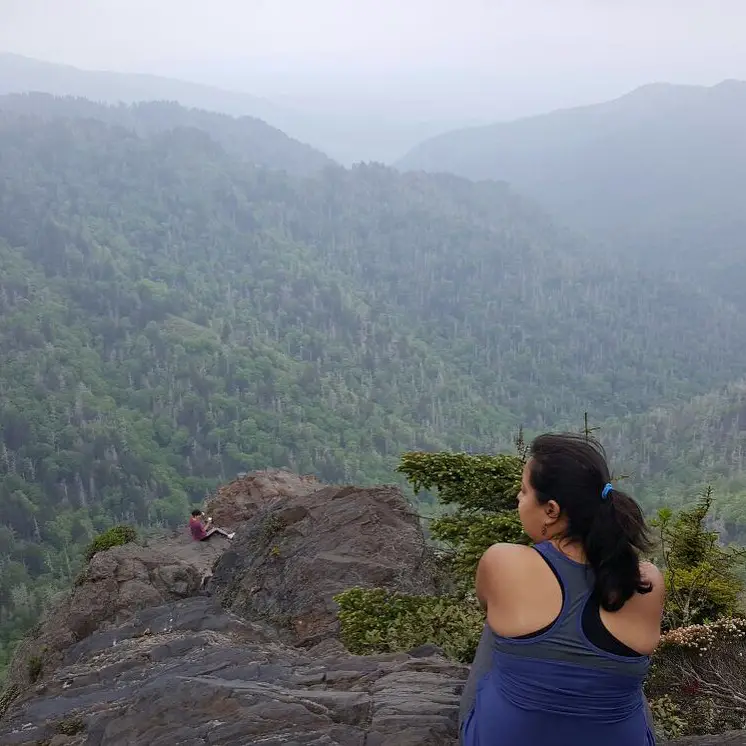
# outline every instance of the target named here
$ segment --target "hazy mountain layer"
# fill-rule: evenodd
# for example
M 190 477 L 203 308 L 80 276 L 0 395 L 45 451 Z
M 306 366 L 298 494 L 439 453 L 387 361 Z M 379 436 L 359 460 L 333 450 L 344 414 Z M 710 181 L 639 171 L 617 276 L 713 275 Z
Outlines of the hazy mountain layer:
M 746 279 L 746 209 L 746 145 L 746 82 L 728 81 L 713 87 L 658 85 L 646 86 L 618 100 L 502 124 L 450 133 L 427 141 L 413 150 L 397 165 L 402 169 L 450 172 L 474 179 L 502 179 L 539 201 L 565 223 L 588 232 L 600 243 L 644 267 L 654 266 L 694 280 L 701 286 L 743 306 L 743 286 Z
M 107 105 L 92 102 L 86 99 L 69 97 L 55 97 L 49 94 L 34 93 L 0 96 L 0 110 L 51 121 L 61 119 L 88 118 L 124 127 L 142 136 L 154 135 L 184 128 L 201 130 L 229 153 L 248 164 L 286 171 L 296 175 L 310 175 L 334 163 L 327 156 L 307 145 L 294 140 L 261 120 L 250 117 L 235 117 L 198 109 L 187 109 L 173 102 L 159 101 L 130 104 Z

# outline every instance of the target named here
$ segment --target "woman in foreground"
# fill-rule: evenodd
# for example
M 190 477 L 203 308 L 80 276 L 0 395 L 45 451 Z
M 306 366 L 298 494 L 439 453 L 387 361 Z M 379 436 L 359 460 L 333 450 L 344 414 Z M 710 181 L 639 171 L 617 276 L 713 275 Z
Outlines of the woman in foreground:
M 640 554 L 650 549 L 642 511 L 632 499 L 612 486 L 603 450 L 597 442 L 575 435 L 542 435 L 533 442 L 517 500 L 522 525 L 535 547 L 497 543 L 484 553 L 477 570 L 476 594 L 487 613 L 487 621 L 462 698 L 461 737 L 462 746 L 652 746 L 656 741 L 641 687 L 650 667 L 650 656 L 659 642 L 664 598 L 664 581 L 656 566 L 640 561 Z

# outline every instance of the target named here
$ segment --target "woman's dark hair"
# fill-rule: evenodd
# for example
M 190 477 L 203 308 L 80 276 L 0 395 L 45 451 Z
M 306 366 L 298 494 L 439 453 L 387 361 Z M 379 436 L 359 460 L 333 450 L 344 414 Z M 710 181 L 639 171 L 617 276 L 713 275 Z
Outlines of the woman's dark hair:
M 202 515 L 202 511 L 198 509 L 194 509 L 191 514 L 193 517 L 197 517 L 201 515 Z
M 652 590 L 652 585 L 642 580 L 638 555 L 651 549 L 648 532 L 641 509 L 633 499 L 615 487 L 603 497 L 604 488 L 610 481 L 610 474 L 603 447 L 594 439 L 572 433 L 541 435 L 534 440 L 530 449 L 529 480 L 541 504 L 554 500 L 567 520 L 567 530 L 562 538 L 580 543 L 595 574 L 595 593 L 602 608 L 608 611 L 618 611 L 635 592 L 646 593 Z

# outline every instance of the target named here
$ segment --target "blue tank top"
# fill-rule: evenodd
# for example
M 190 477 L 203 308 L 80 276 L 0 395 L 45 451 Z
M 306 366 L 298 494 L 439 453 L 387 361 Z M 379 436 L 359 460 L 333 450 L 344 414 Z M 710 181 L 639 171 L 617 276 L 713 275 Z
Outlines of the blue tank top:
M 486 624 L 462 698 L 460 732 L 462 746 L 654 746 L 655 741 L 642 687 L 650 665 L 650 656 L 621 656 L 601 650 L 586 637 L 582 623 L 583 611 L 591 596 L 594 582 L 592 569 L 565 556 L 548 541 L 535 546 L 554 571 L 563 589 L 563 606 L 555 622 L 537 635 L 526 638 L 505 638 L 496 634 Z

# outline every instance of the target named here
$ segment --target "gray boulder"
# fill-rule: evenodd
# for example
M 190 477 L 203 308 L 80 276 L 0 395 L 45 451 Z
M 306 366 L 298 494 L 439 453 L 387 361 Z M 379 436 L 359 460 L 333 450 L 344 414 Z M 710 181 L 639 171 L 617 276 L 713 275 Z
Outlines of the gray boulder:
M 276 499 L 243 524 L 229 547 L 215 564 L 212 587 L 226 608 L 247 619 L 261 618 L 284 632 L 288 642 L 308 646 L 337 634 L 336 606 L 332 596 L 354 586 L 383 587 L 407 593 L 434 593 L 436 584 L 431 552 L 425 543 L 419 522 L 398 487 L 326 487 L 312 492 L 302 492 Z
M 200 572 L 194 565 L 173 557 L 169 552 L 159 548 L 127 544 L 96 554 L 82 573 L 72 590 L 64 595 L 43 622 L 19 646 L 10 665 L 9 685 L 23 688 L 37 681 L 56 669 L 68 649 L 104 625 L 117 625 L 131 618 L 141 609 L 192 596 L 199 591 L 202 579 Z
M 207 502 L 206 511 L 213 519 L 214 525 L 234 529 L 253 517 L 279 499 L 297 497 L 314 492 L 325 487 L 315 477 L 298 475 L 283 469 L 267 469 L 246 474 L 219 488 Z

